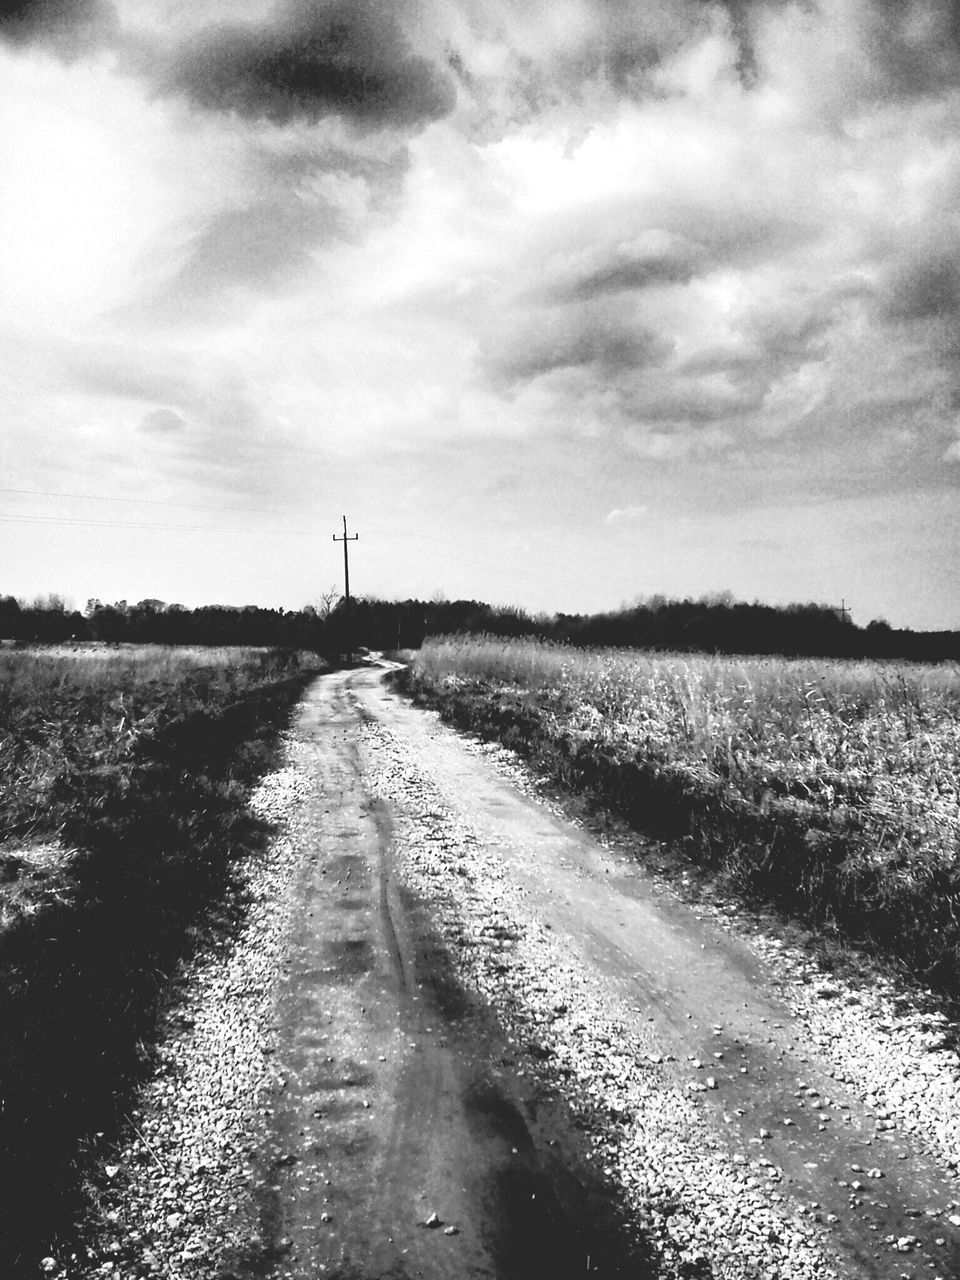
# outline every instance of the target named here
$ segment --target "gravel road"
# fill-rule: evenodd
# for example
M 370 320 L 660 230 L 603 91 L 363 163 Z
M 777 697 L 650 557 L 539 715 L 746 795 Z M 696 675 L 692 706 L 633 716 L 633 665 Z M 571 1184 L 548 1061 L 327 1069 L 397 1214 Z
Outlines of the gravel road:
M 322 676 L 306 696 L 281 770 L 263 781 L 253 807 L 277 823 L 277 838 L 247 875 L 254 905 L 236 943 L 198 961 L 184 979 L 184 1002 L 171 1012 L 159 1069 L 131 1118 L 129 1141 L 102 1168 L 88 1256 L 46 1258 L 40 1271 L 57 1276 L 164 1276 L 198 1280 L 333 1276 L 363 1280 L 412 1277 L 658 1276 L 707 1278 L 954 1277 L 960 1274 L 960 1069 L 943 1016 L 888 983 L 854 991 L 822 976 L 802 951 L 748 926 L 723 904 L 690 906 L 641 868 L 636 839 L 599 841 L 551 807 L 510 754 L 463 738 L 385 688 L 382 666 Z

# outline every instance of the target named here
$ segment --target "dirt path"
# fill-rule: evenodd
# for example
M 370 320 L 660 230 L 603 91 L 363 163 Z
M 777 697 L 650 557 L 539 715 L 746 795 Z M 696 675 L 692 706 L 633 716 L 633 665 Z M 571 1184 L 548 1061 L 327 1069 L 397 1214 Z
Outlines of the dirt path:
M 263 1254 L 280 1258 L 279 1274 L 357 1277 L 582 1276 L 589 1265 L 608 1275 L 644 1275 L 639 1248 L 613 1233 L 607 1195 L 581 1156 L 582 1135 L 570 1131 L 561 1156 L 554 1132 L 571 1127 L 562 1104 L 536 1108 L 529 1087 L 508 1067 L 509 1048 L 479 998 L 461 990 L 427 904 L 406 891 L 399 878 L 390 805 L 373 795 L 360 749 L 364 715 L 355 693 L 368 696 L 382 673 L 355 672 L 326 678 L 314 688 L 298 728 L 317 787 L 295 818 L 296 838 L 309 849 L 295 893 L 299 909 L 279 1011 L 278 1067 L 285 1086 L 273 1110 L 271 1143 L 261 1158 L 261 1233 L 270 1243 Z M 235 1266 L 236 1274 L 260 1274 L 263 1259 Z
M 236 1275 L 386 1277 L 761 1276 L 957 1276 L 960 1272 L 955 1175 L 863 1105 L 774 988 L 770 967 L 749 947 L 659 889 L 632 864 L 524 795 L 502 776 L 490 751 L 464 741 L 384 688 L 381 669 L 324 676 L 307 696 L 298 733 L 307 794 L 292 820 L 291 834 L 302 850 L 288 969 L 280 995 L 277 1066 L 285 1085 L 273 1110 L 271 1141 L 259 1160 L 258 1203 L 266 1249 L 257 1263 L 235 1263 Z

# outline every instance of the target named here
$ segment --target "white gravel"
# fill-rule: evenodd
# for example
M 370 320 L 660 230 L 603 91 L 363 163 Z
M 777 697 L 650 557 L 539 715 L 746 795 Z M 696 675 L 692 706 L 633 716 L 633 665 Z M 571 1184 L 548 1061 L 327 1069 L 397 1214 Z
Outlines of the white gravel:
M 159 1064 L 131 1118 L 129 1144 L 105 1160 L 99 1182 L 100 1224 L 93 1224 L 89 1258 L 56 1259 L 46 1273 L 85 1280 L 96 1275 L 121 1280 L 150 1276 L 179 1280 L 211 1280 L 222 1273 L 217 1264 L 225 1250 L 257 1244 L 257 1221 L 249 1193 L 252 1179 L 249 1156 L 256 1150 L 279 1082 L 272 1066 L 272 1025 L 277 984 L 282 972 L 290 914 L 289 886 L 299 856 L 282 828 L 263 855 L 246 863 L 242 880 L 252 902 L 239 936 L 223 949 L 199 957 L 185 969 L 177 986 L 184 996 L 170 1013 L 159 1048 Z M 286 766 L 262 779 L 250 802 L 256 815 L 283 824 L 308 785 L 308 775 L 297 763 L 299 747 L 294 735 L 288 735 Z
M 718 1280 L 745 1280 L 759 1276 L 809 1280 L 836 1275 L 816 1229 L 789 1208 L 776 1188 L 780 1172 L 768 1163 L 745 1168 L 731 1160 L 705 1120 L 695 1097 L 663 1079 L 650 1054 L 650 1045 L 630 1030 L 630 1011 L 550 935 L 530 909 L 525 892 L 510 880 L 496 846 L 460 809 L 453 791 L 442 791 L 416 767 L 417 746 L 374 724 L 363 730 L 370 777 L 378 794 L 393 805 L 397 855 L 404 880 L 433 905 L 442 935 L 454 943 L 462 979 L 485 996 L 517 1046 L 540 1045 L 544 1074 L 553 1075 L 595 1130 L 596 1158 L 611 1181 L 625 1192 L 633 1213 L 659 1249 L 665 1276 L 690 1275 L 692 1267 L 707 1261 Z M 425 721 L 424 734 L 446 731 Z
M 705 1260 L 718 1280 L 824 1280 L 836 1274 L 819 1227 L 799 1215 L 778 1190 L 781 1171 L 761 1157 L 739 1164 L 708 1123 L 700 1095 L 677 1087 L 659 1067 L 655 1046 L 614 994 L 545 930 L 522 888 L 510 879 L 495 844 L 464 810 L 452 784 L 441 787 L 414 764 L 425 742 L 451 732 L 425 712 L 406 738 L 370 722 L 360 731 L 369 784 L 393 809 L 399 873 L 436 911 L 436 925 L 452 948 L 463 981 L 485 996 L 518 1047 L 540 1046 L 538 1071 L 558 1084 L 589 1125 L 600 1170 L 617 1186 L 661 1255 L 664 1276 L 681 1276 Z M 214 1280 L 224 1250 L 249 1244 L 256 1231 L 250 1156 L 260 1143 L 279 1081 L 271 1064 L 274 1008 L 290 923 L 290 886 L 300 855 L 282 826 L 309 787 L 309 767 L 299 737 L 291 733 L 284 767 L 264 780 L 253 799 L 254 811 L 280 824 L 278 837 L 244 872 L 253 905 L 236 942 L 196 960 L 183 975 L 184 1002 L 170 1016 L 157 1072 L 143 1091 L 128 1145 L 105 1162 L 99 1182 L 102 1219 L 88 1258 L 57 1258 L 48 1273 L 78 1280 L 159 1276 L 174 1280 Z M 933 1006 L 917 1013 L 910 994 L 887 982 L 859 992 L 825 980 L 805 954 L 757 930 L 749 940 L 775 978 L 784 999 L 833 1068 L 836 1080 L 870 1105 L 879 1131 L 909 1130 L 913 1142 L 949 1165 L 960 1156 L 960 1059 L 941 1044 L 946 1022 Z M 512 752 L 476 743 L 472 747 L 528 791 L 536 786 Z
M 936 1008 L 934 993 L 911 990 L 873 974 L 869 986 L 855 989 L 826 977 L 805 954 L 765 935 L 755 935 L 752 944 L 776 966 L 781 995 L 803 1025 L 809 1038 L 834 1065 L 834 1077 L 871 1108 L 879 1132 L 902 1130 L 910 1133 L 912 1143 L 955 1170 L 960 1160 L 960 1058 L 944 1041 L 950 1025 L 946 1015 Z
M 954 1171 L 960 1166 L 960 1057 L 952 1046 L 956 1029 L 933 993 L 871 970 L 868 984 L 855 986 L 825 974 L 808 952 L 756 927 L 751 918 L 728 901 L 718 904 L 698 902 L 698 910 L 723 929 L 733 928 L 741 941 L 746 941 L 765 963 L 770 982 L 805 1030 L 806 1038 L 833 1066 L 833 1078 L 871 1108 L 880 1132 L 907 1131 L 914 1144 Z M 488 758 L 502 776 L 524 793 L 550 805 L 541 782 L 515 752 L 497 745 L 467 738 L 468 749 Z

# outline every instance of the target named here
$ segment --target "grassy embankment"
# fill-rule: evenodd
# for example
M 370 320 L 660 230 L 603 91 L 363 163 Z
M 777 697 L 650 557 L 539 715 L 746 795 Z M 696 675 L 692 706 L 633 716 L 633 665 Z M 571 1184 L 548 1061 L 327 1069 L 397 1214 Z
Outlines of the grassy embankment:
M 95 1133 L 111 1130 L 122 1116 L 124 1091 L 148 1062 L 151 1031 L 165 983 L 213 915 L 223 924 L 243 907 L 230 885 L 237 861 L 261 848 L 266 831 L 245 811 L 248 791 L 274 760 L 279 734 L 312 671 L 294 657 L 265 651 L 140 648 L 112 652 L 94 647 L 72 655 L 9 650 L 0 657 L 0 1066 L 0 1274 L 34 1274 L 36 1251 L 70 1218 L 85 1154 Z
M 960 996 L 960 813 L 957 788 L 960 771 L 960 674 L 956 668 L 647 654 L 639 651 L 585 651 L 543 644 L 483 638 L 457 638 L 427 642 L 408 677 L 413 691 L 458 725 L 518 749 L 565 788 L 586 794 L 648 835 L 677 844 L 692 862 L 707 868 L 750 901 L 763 901 L 834 935 L 894 957 L 924 981 Z

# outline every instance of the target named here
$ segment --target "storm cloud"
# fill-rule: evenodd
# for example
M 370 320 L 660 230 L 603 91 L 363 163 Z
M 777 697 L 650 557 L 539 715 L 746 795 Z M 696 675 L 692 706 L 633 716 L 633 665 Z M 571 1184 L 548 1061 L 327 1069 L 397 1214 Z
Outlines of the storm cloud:
M 66 59 L 71 59 L 88 53 L 116 34 L 119 28 L 116 12 L 110 0 L 3 0 L 0 4 L 0 39 L 16 48 L 36 45 L 45 46 Z
M 69 441 L 70 470 L 89 459 L 89 488 L 162 478 L 175 502 L 196 485 L 204 503 L 267 485 L 281 509 L 310 470 L 336 508 L 398 524 L 432 518 L 455 545 L 448 510 L 434 501 L 453 484 L 493 543 L 507 513 L 521 536 L 548 546 L 582 513 L 625 549 L 700 508 L 783 511 L 801 494 L 813 509 L 842 495 L 939 493 L 960 483 L 960 145 L 960 7 L 948 0 L 226 0 L 74 0 L 23 0 L 0 8 L 1 293 L 11 301 L 0 335 L 0 384 L 27 455 L 57 458 L 56 438 Z M 770 565 L 777 590 L 796 566 L 789 556 Z M 670 563 L 671 548 L 628 563 Z M 895 552 L 911 541 L 905 513 Z M 825 578 L 837 599 L 851 586 Z
M 269 23 L 227 23 L 206 28 L 175 49 L 157 83 L 164 92 L 182 95 L 199 108 L 282 125 L 295 121 L 314 122 L 327 116 L 341 116 L 363 128 L 416 127 L 449 114 L 456 102 L 451 76 L 411 47 L 392 8 L 369 0 L 339 0 L 331 4 L 314 4 L 299 0 Z

